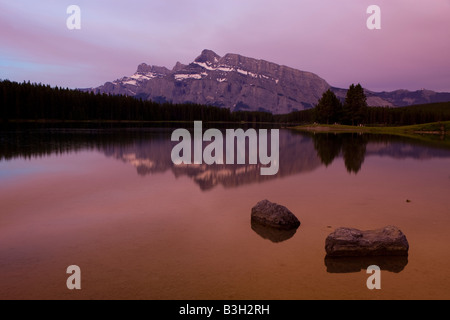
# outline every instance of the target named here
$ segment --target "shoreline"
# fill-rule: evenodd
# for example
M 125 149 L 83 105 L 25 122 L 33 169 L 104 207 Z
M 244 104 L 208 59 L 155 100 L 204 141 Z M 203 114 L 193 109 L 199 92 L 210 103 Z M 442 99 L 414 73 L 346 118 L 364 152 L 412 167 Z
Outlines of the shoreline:
M 227 125 L 237 126 L 242 125 L 246 126 L 251 125 L 277 127 L 281 129 L 286 129 L 314 133 L 356 133 L 402 135 L 415 136 L 419 135 L 440 136 L 446 136 L 450 135 L 450 121 L 429 123 L 416 125 L 383 127 L 379 126 L 361 126 L 312 124 L 299 125 L 284 123 L 260 122 L 238 121 L 239 122 L 221 121 L 203 121 L 203 123 L 209 127 L 215 124 L 220 126 Z M 4 128 L 10 126 L 33 125 L 66 125 L 70 126 L 77 125 L 96 125 L 100 126 L 105 125 L 134 125 L 138 126 L 155 125 L 186 124 L 192 124 L 195 122 L 190 120 L 176 121 L 144 121 L 122 120 L 51 120 L 40 119 L 36 120 L 13 120 L 0 122 L 0 128 Z
M 445 136 L 450 135 L 450 121 L 445 122 L 439 122 L 415 125 L 408 126 L 386 127 L 376 127 L 366 126 L 362 127 L 358 126 L 334 125 L 308 125 L 292 127 L 290 129 L 307 132 L 318 133 L 359 133 L 382 134 L 407 135 L 434 135 Z

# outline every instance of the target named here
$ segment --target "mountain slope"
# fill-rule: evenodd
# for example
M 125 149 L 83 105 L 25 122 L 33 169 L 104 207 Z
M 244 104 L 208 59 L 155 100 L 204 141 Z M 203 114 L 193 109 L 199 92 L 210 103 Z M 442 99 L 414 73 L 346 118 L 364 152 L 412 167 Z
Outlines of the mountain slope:
M 97 93 L 122 94 L 162 102 L 169 101 L 175 103 L 183 103 L 188 102 L 211 105 L 229 108 L 233 110 L 264 111 L 280 114 L 313 107 L 320 97 L 330 86 L 326 81 L 312 73 L 297 70 L 265 61 L 241 56 L 236 54 L 228 54 L 222 57 L 209 50 L 204 50 L 196 60 L 188 65 L 177 64 L 171 71 L 163 67 L 149 66 L 142 63 L 135 74 L 106 84 L 91 90 Z
M 262 60 L 255 59 L 235 54 L 227 54 L 222 57 L 210 50 L 205 50 L 193 62 L 187 65 L 178 62 L 172 70 L 162 67 L 141 64 L 132 76 L 122 78 L 88 90 L 97 93 L 118 94 L 131 96 L 145 100 L 152 100 L 158 102 L 187 103 L 204 104 L 228 108 L 234 111 L 266 111 L 275 114 L 285 114 L 293 111 L 311 108 L 316 104 L 326 90 L 332 89 L 340 99 L 344 99 L 347 89 L 333 88 L 323 79 L 312 73 L 298 70 Z M 405 106 L 422 103 L 450 101 L 450 93 L 440 93 L 424 90 L 413 92 L 402 90 L 378 93 L 366 90 L 369 106 Z

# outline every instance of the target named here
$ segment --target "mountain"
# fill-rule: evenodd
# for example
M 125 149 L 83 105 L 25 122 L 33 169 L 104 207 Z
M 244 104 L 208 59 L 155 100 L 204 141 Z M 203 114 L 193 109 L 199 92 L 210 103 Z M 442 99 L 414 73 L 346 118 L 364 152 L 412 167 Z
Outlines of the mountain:
M 365 89 L 365 93 L 367 97 L 368 106 L 378 106 L 401 107 L 423 104 L 445 102 L 450 101 L 450 93 L 446 93 L 436 92 L 424 89 L 416 91 L 400 90 L 389 92 L 375 92 Z M 346 96 L 347 90 L 334 87 L 330 89 L 335 93 L 337 97 L 344 101 Z
M 228 108 L 234 111 L 266 111 L 275 114 L 283 114 L 314 107 L 325 91 L 329 89 L 333 90 L 339 98 L 345 99 L 347 90 L 331 87 L 326 81 L 315 74 L 265 61 L 234 54 L 227 54 L 222 57 L 210 50 L 205 50 L 193 62 L 187 65 L 178 62 L 172 70 L 162 67 L 148 65 L 144 63 L 138 66 L 137 70 L 132 76 L 119 79 L 96 88 L 84 89 L 96 93 L 101 93 L 132 96 L 144 100 L 152 100 L 157 102 L 190 103 L 202 104 Z M 432 91 L 424 90 L 413 92 L 402 90 L 378 93 L 366 90 L 369 106 L 404 106 L 423 103 L 450 101 L 450 93 L 437 93 Z

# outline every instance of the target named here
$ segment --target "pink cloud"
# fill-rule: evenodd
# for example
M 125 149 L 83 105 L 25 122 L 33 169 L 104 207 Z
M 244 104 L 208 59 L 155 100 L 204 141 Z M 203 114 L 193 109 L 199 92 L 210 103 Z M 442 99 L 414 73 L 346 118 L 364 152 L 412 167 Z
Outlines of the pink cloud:
M 124 2 L 95 2 L 83 0 L 77 1 L 82 9 L 82 30 L 71 32 L 65 28 L 65 7 L 72 3 L 65 2 L 21 0 L 4 4 L 0 11 L 0 60 L 15 60 L 19 62 L 56 66 L 49 78 L 55 84 L 82 87 L 93 86 L 133 73 L 140 62 L 172 67 L 176 61 L 191 62 L 205 47 L 223 55 L 232 52 L 267 60 L 316 73 L 335 86 L 345 87 L 354 82 L 360 82 L 372 90 L 391 90 L 399 88 L 415 89 L 426 88 L 450 92 L 450 44 L 448 40 L 450 29 L 450 1 L 412 2 L 408 0 L 387 1 L 347 0 L 282 0 L 278 1 L 258 0 L 237 1 L 181 0 L 143 2 L 135 0 Z M 382 30 L 369 31 L 366 27 L 367 7 L 372 4 L 380 5 L 382 12 Z M 30 78 L 37 79 L 40 75 L 30 70 Z M 26 69 L 15 72 L 25 75 Z M 14 76 L 13 68 L 7 71 Z M 58 76 L 58 65 L 62 69 Z

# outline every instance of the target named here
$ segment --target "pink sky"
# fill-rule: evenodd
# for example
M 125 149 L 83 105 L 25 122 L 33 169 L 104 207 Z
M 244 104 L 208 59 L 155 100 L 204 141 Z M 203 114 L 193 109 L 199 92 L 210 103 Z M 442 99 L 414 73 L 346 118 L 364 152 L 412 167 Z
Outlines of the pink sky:
M 377 91 L 401 89 L 417 90 L 422 88 L 450 92 L 450 0 L 413 1 L 409 0 L 227 0 L 156 0 L 148 1 L 130 0 L 124 1 L 88 0 L 22 0 L 12 1 L 0 0 L 0 79 L 19 81 L 27 80 L 74 88 L 92 87 L 132 74 L 141 62 L 172 68 L 177 61 L 188 63 L 194 60 L 204 48 L 211 49 L 220 55 L 236 53 L 281 64 L 315 73 L 325 79 L 331 86 L 347 87 L 352 83 L 360 82 L 366 88 Z M 81 30 L 68 30 L 66 26 L 66 9 L 71 3 L 81 7 Z M 367 7 L 375 4 L 381 7 L 381 30 L 367 30 Z

